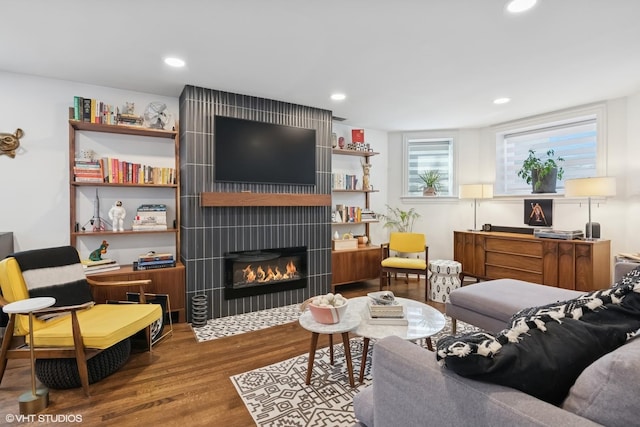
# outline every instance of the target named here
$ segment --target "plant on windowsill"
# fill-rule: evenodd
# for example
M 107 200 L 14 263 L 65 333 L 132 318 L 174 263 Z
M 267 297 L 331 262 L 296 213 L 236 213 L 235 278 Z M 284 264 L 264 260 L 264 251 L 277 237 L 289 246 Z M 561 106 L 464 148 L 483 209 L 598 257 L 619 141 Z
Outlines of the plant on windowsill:
M 555 153 L 553 149 L 549 149 L 546 153 L 546 159 L 536 156 L 535 151 L 530 149 L 528 157 L 524 161 L 521 168 L 517 173 L 519 177 L 525 180 L 528 184 L 532 184 L 532 193 L 555 193 L 557 180 L 562 179 L 564 170 L 560 163 L 565 160 L 558 156 L 554 158 Z
M 394 229 L 400 232 L 411 232 L 414 224 L 415 220 L 419 218 L 420 214 L 416 212 L 414 207 L 407 211 L 402 210 L 399 208 L 393 208 L 386 204 L 387 210 L 387 214 L 380 214 L 377 216 L 385 221 L 384 227 Z
M 428 170 L 430 171 L 425 171 L 419 174 L 420 179 L 421 178 L 425 185 L 423 188 L 423 196 L 436 196 L 439 189 L 440 182 L 441 176 L 439 170 Z

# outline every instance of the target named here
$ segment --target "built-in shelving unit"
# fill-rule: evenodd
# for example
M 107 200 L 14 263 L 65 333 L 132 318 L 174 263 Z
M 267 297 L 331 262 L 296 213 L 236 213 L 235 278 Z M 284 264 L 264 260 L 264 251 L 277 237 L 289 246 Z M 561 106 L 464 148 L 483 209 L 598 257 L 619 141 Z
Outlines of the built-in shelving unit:
M 78 249 L 83 258 L 88 257 L 89 249 L 96 249 L 98 241 L 107 240 L 110 244 L 107 257 L 117 259 L 121 269 L 95 274 L 102 280 L 123 280 L 152 279 L 152 285 L 145 291 L 170 295 L 171 314 L 179 321 L 185 321 L 185 268 L 180 262 L 180 209 L 179 142 L 178 129 L 163 130 L 121 125 L 112 125 L 69 120 L 69 136 L 70 244 Z M 146 163 L 162 162 L 174 170 L 174 177 L 171 183 L 158 184 L 98 182 L 75 182 L 74 168 L 82 150 L 94 150 L 98 156 L 119 156 L 123 159 L 144 159 Z M 167 223 L 167 230 L 155 230 L 135 231 L 126 226 L 135 214 L 137 206 L 146 203 L 157 203 L 158 200 L 166 202 L 173 216 Z M 176 260 L 176 267 L 139 271 L 132 268 L 131 264 L 135 259 L 131 254 L 141 254 L 155 249 L 159 246 L 171 248 Z M 106 219 L 110 203 L 100 203 L 99 191 L 108 193 L 104 200 L 123 200 L 128 207 L 124 231 L 114 231 L 110 228 L 93 230 L 92 222 L 97 216 Z M 126 300 L 126 292 L 136 292 L 137 287 L 104 290 L 94 290 L 94 298 L 98 303 L 110 300 Z M 123 254 L 119 259 L 111 254 Z
M 375 278 L 379 277 L 379 271 L 381 258 L 380 247 L 368 244 L 357 248 L 336 250 L 332 250 L 332 292 L 339 285 Z M 337 197 L 349 198 L 366 210 L 370 208 L 370 194 L 379 191 L 374 189 L 363 189 L 346 189 L 336 188 L 332 189 L 333 201 L 333 209 L 335 209 Z M 341 235 L 345 228 L 354 227 L 364 229 L 364 233 L 370 241 L 370 224 L 378 222 L 377 220 L 362 221 L 333 222 L 331 227 Z M 332 154 L 340 156 L 356 156 L 364 159 L 365 164 L 369 164 L 371 157 L 379 154 L 378 152 L 368 151 L 337 149 L 333 148 Z M 362 172 L 358 171 L 357 175 L 361 176 Z

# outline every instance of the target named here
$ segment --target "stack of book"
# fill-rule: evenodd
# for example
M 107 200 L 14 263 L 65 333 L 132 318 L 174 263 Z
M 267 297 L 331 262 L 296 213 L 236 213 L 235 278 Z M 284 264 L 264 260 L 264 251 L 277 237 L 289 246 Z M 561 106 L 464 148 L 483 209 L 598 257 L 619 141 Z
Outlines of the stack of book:
M 94 261 L 87 259 L 81 260 L 84 271 L 86 275 L 120 269 L 120 265 L 114 260 L 110 259 L 105 259 Z
M 402 305 L 397 303 L 391 304 L 378 304 L 371 300 L 368 304 L 367 319 L 369 323 L 377 324 L 396 325 L 409 325 Z
M 75 159 L 75 164 L 73 169 L 74 173 L 74 177 L 76 182 L 104 182 L 104 177 L 103 168 L 101 162 L 97 160 L 81 159 Z
M 142 204 L 138 209 L 132 225 L 132 230 L 137 231 L 163 230 L 167 230 L 167 226 L 166 205 L 162 204 Z
M 164 268 L 175 267 L 176 263 L 174 258 L 172 254 L 168 253 L 149 253 L 138 256 L 138 260 L 133 263 L 133 271 L 143 270 L 147 270 Z

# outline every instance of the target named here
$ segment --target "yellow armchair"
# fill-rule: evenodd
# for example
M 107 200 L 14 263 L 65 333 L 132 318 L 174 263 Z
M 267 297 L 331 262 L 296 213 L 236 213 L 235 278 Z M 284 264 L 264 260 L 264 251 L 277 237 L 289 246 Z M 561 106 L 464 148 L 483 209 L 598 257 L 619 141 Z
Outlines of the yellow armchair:
M 29 357 L 28 335 L 32 333 L 35 359 L 76 358 L 80 382 L 86 395 L 89 395 L 89 377 L 87 361 L 144 329 L 151 351 L 150 325 L 163 315 L 161 306 L 154 304 L 94 304 L 90 294 L 90 286 L 140 286 L 141 303 L 145 303 L 143 286 L 152 282 L 148 280 L 113 282 L 97 282 L 86 278 L 76 250 L 70 246 L 22 252 L 0 261 L 0 283 L 3 297 L 0 297 L 0 306 L 32 297 L 49 296 L 56 298 L 57 302 L 54 307 L 37 312 L 33 320 L 33 330 L 29 330 L 29 320 L 27 315 L 12 314 L 7 325 L 0 352 L 0 384 L 9 359 Z
M 425 275 L 425 300 L 427 300 L 428 294 L 427 266 L 428 264 L 428 248 L 425 235 L 420 233 L 395 232 L 390 234 L 389 242 L 381 245 L 382 256 L 381 267 L 380 284 L 379 289 L 382 290 L 384 286 L 390 287 L 390 278 L 391 274 L 417 274 L 419 279 L 421 275 Z M 391 256 L 391 251 L 408 256 Z M 416 256 L 424 253 L 424 260 Z

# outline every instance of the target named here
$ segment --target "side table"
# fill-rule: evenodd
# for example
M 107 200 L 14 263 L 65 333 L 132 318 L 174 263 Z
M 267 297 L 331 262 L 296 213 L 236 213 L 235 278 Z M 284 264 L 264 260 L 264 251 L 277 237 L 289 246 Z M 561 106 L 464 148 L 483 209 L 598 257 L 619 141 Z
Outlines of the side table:
M 35 366 L 35 358 L 33 342 L 33 316 L 34 312 L 53 306 L 56 302 L 55 298 L 49 297 L 38 297 L 12 302 L 3 307 L 3 311 L 13 317 L 15 322 L 15 316 L 19 314 L 28 315 L 29 321 L 29 342 L 31 370 L 31 390 L 22 394 L 19 399 L 20 414 L 34 414 L 46 408 L 49 402 L 49 395 L 48 388 L 44 387 L 36 389 Z
M 349 332 L 357 328 L 361 320 L 360 314 L 356 313 L 349 307 L 343 320 L 334 324 L 322 324 L 315 321 L 310 311 L 305 311 L 299 318 L 299 322 L 302 327 L 312 333 L 306 380 L 306 385 L 310 384 L 319 334 L 329 334 L 330 342 L 330 363 L 333 364 L 333 343 L 332 334 L 338 333 L 342 335 L 350 386 L 355 387 L 352 362 L 349 343 Z

